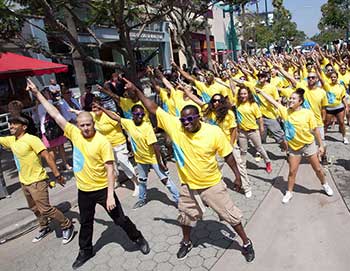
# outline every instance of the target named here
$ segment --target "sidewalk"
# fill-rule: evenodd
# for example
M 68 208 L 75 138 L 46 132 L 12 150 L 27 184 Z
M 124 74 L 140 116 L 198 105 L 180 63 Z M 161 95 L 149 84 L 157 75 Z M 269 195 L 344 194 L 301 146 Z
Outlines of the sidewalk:
M 294 196 L 290 203 L 285 205 L 281 204 L 282 194 L 285 190 L 289 164 L 285 164 L 281 172 L 282 176 L 277 179 L 263 202 L 248 223 L 246 228 L 249 235 L 253 241 L 256 254 L 256 258 L 254 262 L 247 264 L 240 252 L 235 241 L 219 260 L 211 270 L 215 271 L 236 270 L 257 270 L 261 271 L 286 270 L 306 271 L 313 270 L 331 270 L 344 271 L 349 270 L 350 262 L 350 214 L 328 171 L 327 179 L 335 193 L 333 197 L 329 197 L 323 192 L 317 178 L 308 164 L 302 164 L 298 173 Z

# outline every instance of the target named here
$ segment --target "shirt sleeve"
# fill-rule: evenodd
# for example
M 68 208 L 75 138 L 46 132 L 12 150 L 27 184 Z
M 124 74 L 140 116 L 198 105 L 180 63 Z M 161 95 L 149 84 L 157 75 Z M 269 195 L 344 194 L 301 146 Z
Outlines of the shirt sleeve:
M 39 138 L 35 136 L 31 136 L 30 140 L 30 144 L 33 150 L 36 154 L 38 154 L 44 150 L 46 150 L 46 148 L 43 143 Z
M 219 156 L 224 157 L 228 156 L 231 152 L 232 154 L 232 147 L 230 143 L 227 139 L 222 130 L 221 129 L 214 126 L 216 131 L 215 136 L 215 147 L 217 152 Z
M 0 137 L 0 145 L 4 147 L 5 148 L 9 149 L 10 148 L 12 143 L 14 142 L 14 136 L 3 136 L 5 137 Z
M 282 105 L 279 105 L 277 109 L 277 112 L 280 117 L 284 120 L 287 120 L 288 116 L 287 108 Z
M 248 87 L 252 92 L 254 94 L 256 93 L 255 88 L 255 84 L 256 86 L 255 82 L 251 81 L 246 81 L 242 84 L 244 84 L 244 86 Z
M 256 119 L 258 119 L 262 117 L 262 115 L 261 111 L 259 107 L 256 103 L 252 103 L 253 109 L 254 114 Z
M 201 95 L 204 91 L 206 87 L 204 83 L 197 80 L 195 80 L 195 85 L 197 89 L 198 89 L 200 93 L 197 93 Z
M 321 101 L 321 105 L 322 107 L 326 107 L 328 104 L 327 95 L 326 97 L 326 93 L 327 92 L 323 91 L 322 96 L 323 96 Z
M 151 145 L 157 142 L 157 139 L 155 134 L 151 125 L 147 125 L 147 130 L 146 141 L 148 145 Z
M 316 129 L 317 125 L 317 122 L 315 117 L 313 113 L 310 111 L 309 124 L 310 130 L 312 130 Z
M 158 126 L 163 129 L 167 133 L 168 133 L 170 137 L 177 128 L 179 120 L 178 118 L 171 115 L 167 113 L 162 109 L 159 106 L 156 112 L 156 113 L 156 114 Z
M 112 161 L 116 161 L 115 160 L 111 144 L 109 143 L 107 139 L 105 139 L 101 144 L 101 153 L 102 161 L 105 163 Z
M 64 129 L 64 136 L 66 136 L 68 138 L 74 143 L 74 136 L 76 133 L 80 133 L 79 127 L 78 129 L 75 125 L 74 125 L 68 122 L 67 123 Z
M 128 131 L 130 130 L 130 122 L 132 121 L 124 118 L 121 118 L 121 121 L 120 122 L 123 128 Z

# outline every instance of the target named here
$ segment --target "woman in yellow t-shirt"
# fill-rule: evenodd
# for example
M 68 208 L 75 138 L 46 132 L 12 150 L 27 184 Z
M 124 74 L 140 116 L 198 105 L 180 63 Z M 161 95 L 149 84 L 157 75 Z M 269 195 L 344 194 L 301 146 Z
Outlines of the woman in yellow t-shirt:
M 333 196 L 333 191 L 325 179 L 324 173 L 319 161 L 314 135 L 319 145 L 319 151 L 322 155 L 324 148 L 319 130 L 317 128 L 316 120 L 311 110 L 302 108 L 302 105 L 304 101 L 304 90 L 299 87 L 291 96 L 288 103 L 288 108 L 275 101 L 271 96 L 263 92 L 259 89 L 256 90 L 279 111 L 277 112 L 284 122 L 284 127 L 289 149 L 288 163 L 289 167 L 288 184 L 288 189 L 282 200 L 283 203 L 288 203 L 293 196 L 292 192 L 294 187 L 296 177 L 299 165 L 303 156 L 307 157 L 309 162 L 314 170 L 328 196 Z
M 239 134 L 238 138 L 241 151 L 241 156 L 244 163 L 246 163 L 246 157 L 248 149 L 248 142 L 250 139 L 255 148 L 262 156 L 265 162 L 266 166 L 266 171 L 271 174 L 272 168 L 271 162 L 265 150 L 262 145 L 261 136 L 264 132 L 264 128 L 261 111 L 260 110 L 254 99 L 254 96 L 249 88 L 242 87 L 238 91 L 237 110 L 237 119 L 239 130 Z M 259 124 L 258 126 L 257 121 Z
M 345 122 L 344 121 L 345 115 L 349 110 L 348 105 L 346 101 L 346 91 L 344 85 L 339 83 L 338 76 L 338 72 L 332 72 L 330 76 L 331 83 L 327 82 L 324 78 L 320 77 L 320 81 L 323 87 L 326 91 L 328 103 L 326 107 L 325 131 L 327 131 L 328 126 L 331 124 L 333 118 L 335 117 L 339 125 L 339 129 L 342 135 L 344 144 L 350 144 L 346 136 Z
M 247 172 L 246 166 L 246 162 L 241 159 L 240 150 L 237 144 L 237 127 L 235 115 L 231 109 L 231 105 L 228 98 L 218 93 L 213 95 L 209 103 L 205 103 L 192 93 L 188 90 L 185 90 L 186 95 L 195 102 L 202 108 L 203 118 L 210 124 L 214 125 L 219 126 L 224 133 L 227 139 L 231 144 L 233 148 L 233 155 L 236 161 L 237 165 L 241 178 L 242 184 L 242 188 L 244 192 L 246 197 L 248 198 L 252 197 L 251 186 Z M 217 157 L 220 169 L 223 167 L 224 161 L 221 157 Z

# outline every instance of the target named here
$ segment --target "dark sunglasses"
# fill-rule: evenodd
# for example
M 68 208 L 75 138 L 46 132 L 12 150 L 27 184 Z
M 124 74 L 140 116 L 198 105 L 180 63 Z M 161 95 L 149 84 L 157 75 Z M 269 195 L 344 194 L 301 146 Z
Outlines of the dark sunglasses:
M 180 120 L 182 123 L 188 122 L 192 122 L 200 116 L 197 114 L 196 115 L 192 115 L 185 117 L 181 117 Z
M 213 104 L 217 102 L 219 103 L 223 102 L 222 101 L 221 97 L 220 99 L 212 99 L 211 102 Z
M 311 76 L 307 77 L 307 79 L 316 79 L 318 77 L 314 76 Z
M 133 115 L 138 117 L 142 117 L 145 116 L 145 113 L 136 112 L 132 112 Z

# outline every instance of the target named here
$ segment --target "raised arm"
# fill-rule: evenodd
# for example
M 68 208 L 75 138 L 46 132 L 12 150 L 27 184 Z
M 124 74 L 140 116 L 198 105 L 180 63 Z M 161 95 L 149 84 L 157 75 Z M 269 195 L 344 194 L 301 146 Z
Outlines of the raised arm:
M 131 82 L 125 78 L 122 78 L 122 79 L 125 83 L 125 90 L 126 90 L 133 95 L 135 95 L 140 99 L 142 103 L 149 112 L 149 113 L 154 114 L 155 114 L 158 108 L 158 105 L 154 102 L 145 96 L 143 92 L 139 89 Z
M 183 89 L 183 90 L 188 97 L 193 101 L 200 106 L 203 106 L 205 103 L 195 95 L 192 93 L 189 86 L 185 86 Z
M 173 85 L 169 82 L 160 70 L 156 69 L 154 71 L 155 74 L 162 82 L 169 91 L 172 89 L 173 89 Z
M 102 111 L 110 118 L 114 120 L 119 122 L 120 124 L 121 117 L 116 113 L 107 109 L 100 105 L 96 103 L 93 103 L 93 105 L 100 109 Z
M 96 85 L 96 86 L 99 91 L 104 93 L 111 97 L 115 102 L 119 104 L 120 100 L 120 97 L 114 93 L 109 89 L 101 86 L 100 85 Z
M 189 81 L 193 83 L 195 82 L 195 79 L 188 73 L 181 69 L 180 68 L 175 62 L 172 62 L 171 65 L 179 71 L 182 76 Z
M 29 79 L 27 79 L 27 85 L 26 90 L 32 93 L 38 100 L 43 106 L 47 112 L 55 121 L 60 127 L 63 131 L 67 123 L 66 119 L 64 118 L 56 107 L 50 103 L 48 101 L 40 92 L 34 83 Z
M 293 87 L 297 87 L 295 86 L 299 83 L 298 82 L 293 76 L 278 65 L 276 64 L 278 63 L 274 63 L 273 65 L 275 69 L 276 68 L 290 83 L 291 83 Z

